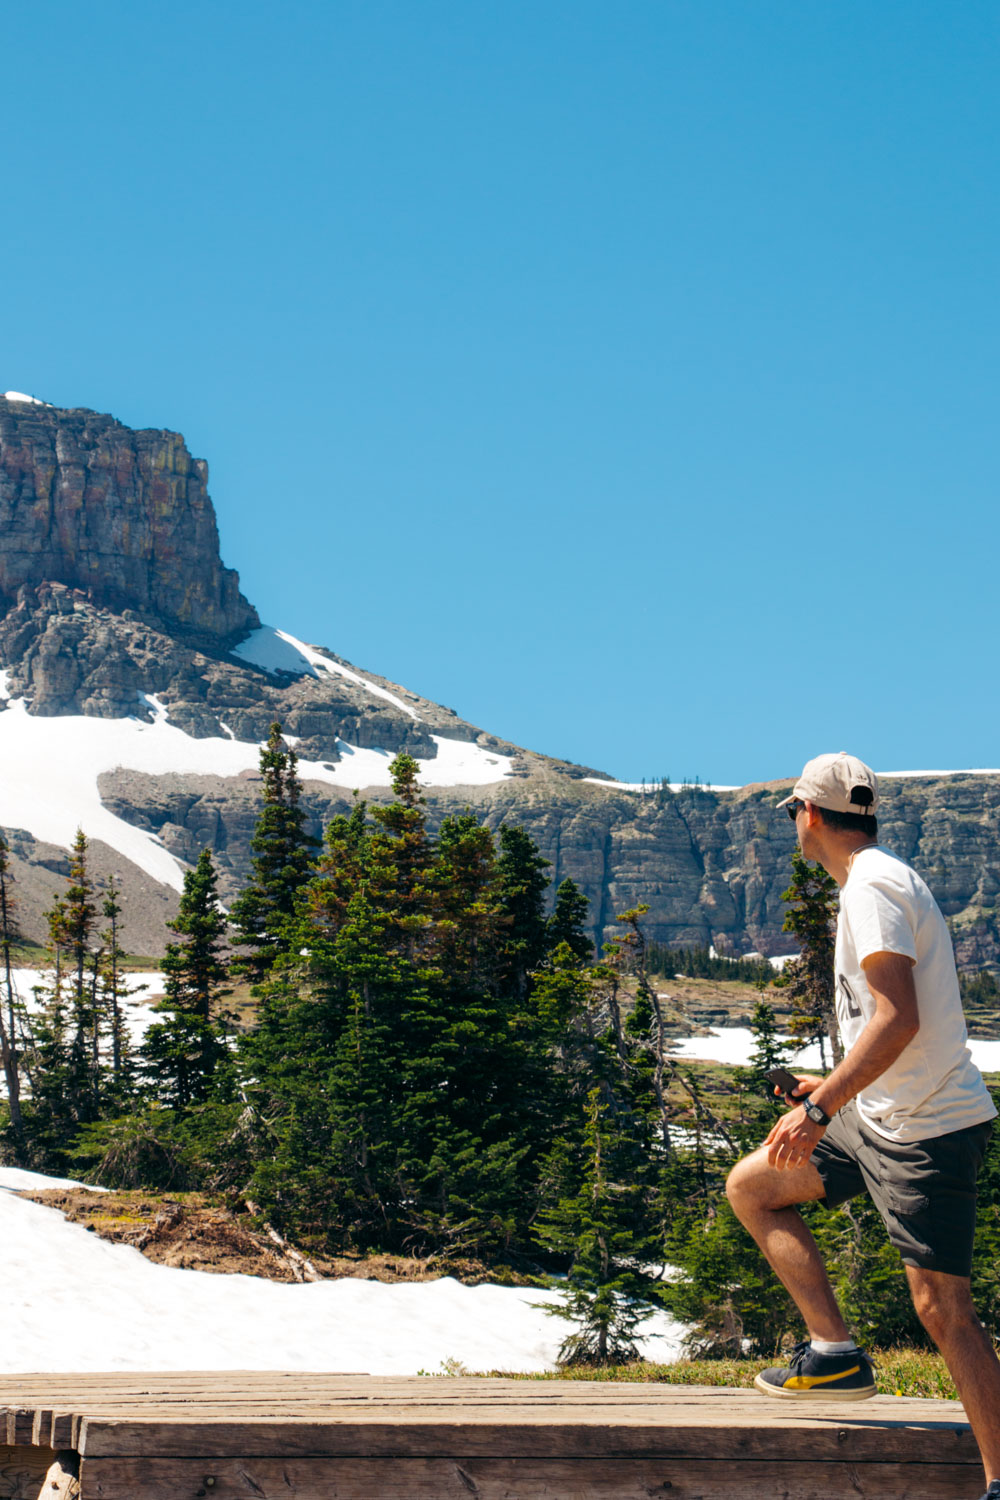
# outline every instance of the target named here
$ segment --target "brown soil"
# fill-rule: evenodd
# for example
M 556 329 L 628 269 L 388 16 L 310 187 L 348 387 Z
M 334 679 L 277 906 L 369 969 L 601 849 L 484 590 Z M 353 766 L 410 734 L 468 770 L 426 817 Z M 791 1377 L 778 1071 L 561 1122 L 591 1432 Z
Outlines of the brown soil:
M 163 1195 L 137 1191 L 95 1192 L 85 1189 L 50 1189 L 21 1195 L 45 1206 L 61 1210 L 69 1220 L 112 1242 L 136 1247 L 151 1260 L 168 1266 L 217 1273 L 252 1275 L 283 1282 L 302 1281 L 301 1262 L 285 1254 L 250 1215 L 237 1215 L 200 1194 Z M 308 1261 L 321 1278 L 353 1278 L 388 1282 L 426 1282 L 450 1275 L 469 1285 L 491 1282 L 506 1284 L 539 1284 L 535 1278 L 520 1276 L 505 1267 L 489 1267 L 470 1259 L 423 1259 L 387 1254 L 330 1257 L 311 1254 Z

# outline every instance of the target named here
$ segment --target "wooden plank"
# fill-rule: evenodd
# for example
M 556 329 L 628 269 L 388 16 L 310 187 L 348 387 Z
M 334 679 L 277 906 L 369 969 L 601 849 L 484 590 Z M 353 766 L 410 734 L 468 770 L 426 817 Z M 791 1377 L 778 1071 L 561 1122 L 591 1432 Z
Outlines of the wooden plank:
M 29 1446 L 19 1447 L 4 1445 L 0 1447 L 0 1500 L 39 1500 L 47 1471 L 56 1456 L 52 1451 Z
M 30 1446 L 32 1442 L 32 1435 L 34 1414 L 32 1408 L 20 1406 L 6 1410 L 6 1444 L 13 1446 Z
M 419 1459 L 390 1460 L 246 1458 L 210 1463 L 202 1459 L 83 1459 L 82 1500 L 197 1500 L 208 1495 L 224 1500 L 407 1500 L 601 1500 L 734 1500 L 888 1500 L 969 1500 L 978 1481 L 966 1466 L 889 1463 L 746 1463 L 735 1471 L 729 1462 L 700 1460 L 680 1465 L 651 1460 Z
M 727 1458 L 738 1463 L 755 1458 L 792 1461 L 806 1451 L 817 1461 L 916 1461 L 978 1464 L 978 1451 L 969 1429 L 923 1427 L 873 1422 L 867 1426 L 816 1425 L 805 1442 L 797 1429 L 769 1423 L 730 1427 L 672 1426 L 666 1416 L 659 1424 L 643 1420 L 627 1425 L 609 1417 L 602 1425 L 559 1420 L 477 1423 L 402 1420 L 334 1423 L 105 1421 L 88 1417 L 82 1424 L 78 1447 L 86 1456 L 170 1456 L 185 1457 L 306 1456 L 539 1457 Z
M 668 1401 L 675 1410 L 707 1411 L 748 1407 L 759 1410 L 765 1400 L 755 1392 L 717 1388 L 679 1387 L 657 1384 L 558 1382 L 531 1384 L 524 1382 L 417 1379 L 406 1381 L 346 1381 L 329 1384 L 308 1377 L 300 1384 L 280 1377 L 260 1384 L 230 1381 L 216 1377 L 210 1382 L 191 1385 L 171 1382 L 83 1377 L 35 1377 L 5 1391 L 0 1386 L 0 1410 L 63 1403 L 70 1397 L 73 1408 L 155 1398 L 172 1401 L 201 1400 L 213 1403 L 267 1399 L 282 1404 L 301 1401 L 309 1405 L 350 1402 L 417 1405 L 443 1403 L 456 1406 L 510 1404 L 534 1408 L 564 1405 L 605 1409 L 610 1405 L 636 1405 Z M 956 1402 L 922 1401 L 916 1403 L 926 1415 L 947 1416 L 961 1411 Z M 780 1403 L 787 1420 L 809 1419 L 795 1403 Z M 900 1398 L 876 1397 L 864 1410 L 880 1410 L 886 1401 L 897 1405 Z

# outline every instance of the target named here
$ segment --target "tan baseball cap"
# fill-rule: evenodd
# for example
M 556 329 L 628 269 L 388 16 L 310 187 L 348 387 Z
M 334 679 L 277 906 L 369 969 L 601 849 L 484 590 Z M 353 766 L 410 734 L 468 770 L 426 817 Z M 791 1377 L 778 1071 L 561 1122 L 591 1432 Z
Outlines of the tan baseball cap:
M 796 799 L 807 800 L 819 807 L 838 812 L 872 815 L 876 812 L 879 797 L 877 776 L 865 763 L 845 752 L 820 754 L 806 764 L 790 795 L 777 805 L 782 808 Z M 871 797 L 864 795 L 863 789 L 867 789 Z M 862 790 L 861 797 L 855 794 Z

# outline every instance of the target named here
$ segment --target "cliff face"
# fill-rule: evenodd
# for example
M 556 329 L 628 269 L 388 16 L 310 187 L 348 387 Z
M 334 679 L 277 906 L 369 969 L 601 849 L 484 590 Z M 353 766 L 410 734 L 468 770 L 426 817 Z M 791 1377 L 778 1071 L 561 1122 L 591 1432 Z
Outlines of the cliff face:
M 776 803 L 788 792 L 789 782 L 719 794 L 694 789 L 646 797 L 606 790 L 558 772 L 531 757 L 524 776 L 486 787 L 427 792 L 427 809 L 433 826 L 446 814 L 470 806 L 494 831 L 505 823 L 522 823 L 550 862 L 553 885 L 570 876 L 591 900 L 592 936 L 602 941 L 613 935 L 616 915 L 643 902 L 651 908 L 643 924 L 650 940 L 679 945 L 714 943 L 719 951 L 737 954 L 754 949 L 770 955 L 794 951 L 796 944 L 781 932 L 785 909 L 780 896 L 790 881 L 794 829 Z M 927 878 L 951 927 L 960 964 L 969 969 L 1000 962 L 1000 875 L 996 852 L 1000 842 L 1000 777 L 945 777 L 883 781 L 880 839 Z M 119 770 L 102 777 L 103 801 L 120 816 L 155 833 L 177 857 L 191 862 L 206 843 L 216 850 L 226 893 L 234 895 L 249 872 L 249 843 L 259 809 L 260 779 L 152 777 Z M 311 782 L 304 793 L 314 832 L 319 833 L 335 813 L 349 810 L 349 797 Z M 383 800 L 385 792 L 365 793 L 373 801 Z
M 12 606 L 22 587 L 57 582 L 82 591 L 89 599 L 117 610 L 128 608 L 171 627 L 209 638 L 234 638 L 259 623 L 254 609 L 240 593 L 237 573 L 222 566 L 214 511 L 207 493 L 207 464 L 191 457 L 180 435 L 166 431 L 133 431 L 112 418 L 85 409 L 67 410 L 0 398 L 0 609 Z

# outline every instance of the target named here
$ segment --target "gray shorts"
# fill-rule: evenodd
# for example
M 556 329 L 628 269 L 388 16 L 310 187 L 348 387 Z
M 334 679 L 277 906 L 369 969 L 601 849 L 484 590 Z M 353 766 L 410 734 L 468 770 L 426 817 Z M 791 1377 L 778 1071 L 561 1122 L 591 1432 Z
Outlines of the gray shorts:
M 867 1190 L 885 1224 L 890 1241 L 907 1265 L 967 1277 L 971 1272 L 977 1194 L 975 1185 L 992 1129 L 992 1120 L 928 1140 L 902 1143 L 881 1138 L 862 1123 L 854 1100 L 834 1117 L 811 1157 L 824 1182 L 826 1207 L 834 1208 Z

